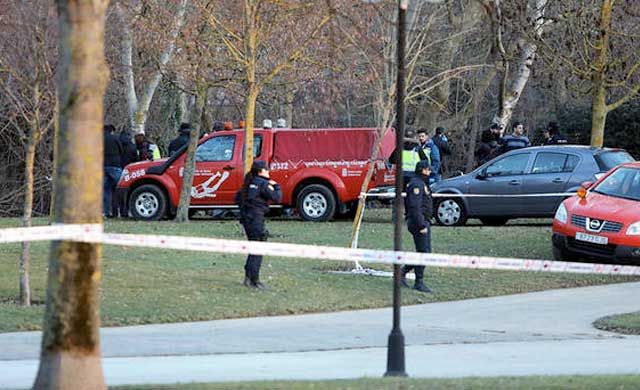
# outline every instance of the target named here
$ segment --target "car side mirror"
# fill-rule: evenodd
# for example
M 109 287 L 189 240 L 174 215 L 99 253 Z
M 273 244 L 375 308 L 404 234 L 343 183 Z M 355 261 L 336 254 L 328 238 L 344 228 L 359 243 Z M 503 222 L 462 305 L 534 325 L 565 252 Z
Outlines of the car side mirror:
M 481 171 L 475 177 L 479 180 L 483 180 L 487 178 L 487 176 L 486 169 L 485 169 Z

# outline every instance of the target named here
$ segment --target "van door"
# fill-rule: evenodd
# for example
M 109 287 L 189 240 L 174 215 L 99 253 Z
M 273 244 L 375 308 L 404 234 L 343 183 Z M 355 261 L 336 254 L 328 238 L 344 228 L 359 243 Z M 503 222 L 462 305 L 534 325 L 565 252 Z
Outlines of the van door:
M 214 136 L 199 145 L 196 152 L 196 166 L 191 194 L 191 205 L 234 205 L 234 197 L 242 182 L 242 172 L 241 155 L 242 145 L 235 134 L 226 134 L 224 135 Z M 182 176 L 182 170 L 179 175 Z

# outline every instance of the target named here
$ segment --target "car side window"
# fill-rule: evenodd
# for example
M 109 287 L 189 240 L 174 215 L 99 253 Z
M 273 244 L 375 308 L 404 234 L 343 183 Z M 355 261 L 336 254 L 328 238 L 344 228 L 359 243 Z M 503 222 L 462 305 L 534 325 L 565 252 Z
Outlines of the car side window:
M 207 162 L 230 161 L 232 160 L 236 137 L 232 135 L 227 136 L 220 136 L 214 137 L 199 145 L 196 154 L 196 162 Z
M 577 166 L 580 160 L 579 156 L 573 155 L 568 155 L 565 164 L 563 171 L 564 172 L 573 172 Z
M 565 167 L 568 155 L 563 153 L 550 153 L 544 152 L 537 155 L 531 172 L 532 174 L 553 173 L 559 173 L 565 171 Z
M 520 175 L 524 173 L 529 159 L 530 153 L 519 153 L 502 158 L 487 167 L 486 172 L 487 177 L 505 176 L 516 175 Z

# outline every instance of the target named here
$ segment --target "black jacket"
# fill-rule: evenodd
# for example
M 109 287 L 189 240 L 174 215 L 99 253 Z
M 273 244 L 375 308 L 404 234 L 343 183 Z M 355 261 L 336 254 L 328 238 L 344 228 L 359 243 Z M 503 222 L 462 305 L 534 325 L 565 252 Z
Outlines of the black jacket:
M 104 132 L 104 162 L 103 164 L 106 168 L 107 166 L 114 167 L 121 167 L 121 160 L 123 152 L 122 146 L 117 137 L 113 134 Z
M 256 176 L 252 180 L 247 190 L 246 199 L 243 199 L 242 188 L 236 195 L 236 204 L 240 206 L 241 223 L 250 222 L 255 219 L 262 219 L 269 210 L 269 202 L 273 202 L 277 203 L 281 201 L 282 197 L 282 192 L 279 184 L 273 185 L 269 184 L 269 180 L 260 176 Z
M 189 142 L 189 140 L 190 130 L 186 129 L 188 130 L 182 130 L 179 135 L 178 137 L 171 141 L 168 151 L 169 152 L 169 156 L 171 156 L 181 148 Z
M 441 160 L 445 155 L 451 155 L 452 153 L 451 149 L 447 140 L 444 139 L 442 135 L 436 135 L 432 138 L 437 147 L 439 148 Z
M 430 189 L 428 183 L 428 178 L 419 175 L 412 178 L 406 186 L 406 196 L 404 201 L 405 205 L 405 214 L 409 231 L 414 234 L 425 228 L 429 227 L 433 212 L 433 203 Z
M 132 142 L 130 136 L 126 133 L 120 133 L 119 140 L 122 146 L 123 151 L 121 161 L 121 165 L 123 168 L 127 165 L 131 163 L 136 162 L 138 157 L 136 145 Z

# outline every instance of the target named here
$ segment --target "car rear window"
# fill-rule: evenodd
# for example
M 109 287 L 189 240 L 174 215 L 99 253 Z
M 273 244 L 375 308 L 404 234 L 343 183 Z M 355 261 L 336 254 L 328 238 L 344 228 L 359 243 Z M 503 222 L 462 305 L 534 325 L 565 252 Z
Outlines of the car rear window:
M 601 172 L 607 171 L 622 163 L 630 162 L 634 161 L 633 157 L 626 152 L 627 151 L 613 151 L 600 153 L 595 155 L 594 157 L 596 161 Z

